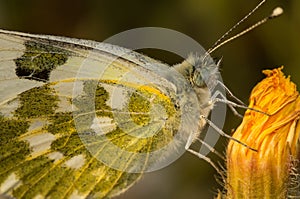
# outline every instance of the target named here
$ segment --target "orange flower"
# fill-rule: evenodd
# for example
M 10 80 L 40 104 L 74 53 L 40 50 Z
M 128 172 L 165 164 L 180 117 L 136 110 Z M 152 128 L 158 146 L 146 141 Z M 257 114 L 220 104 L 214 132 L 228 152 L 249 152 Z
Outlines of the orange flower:
M 299 161 L 299 144 L 300 124 L 299 120 L 300 116 L 300 96 L 296 89 L 296 85 L 290 81 L 289 76 L 287 79 L 281 71 L 283 67 L 277 69 L 262 71 L 268 76 L 255 86 L 251 94 L 249 107 L 260 110 L 268 114 L 263 114 L 255 111 L 247 110 L 241 124 L 234 133 L 233 137 L 248 145 L 248 146 L 258 150 L 256 152 L 234 141 L 230 141 L 227 150 L 227 177 L 225 185 L 227 190 L 224 197 L 238 199 L 245 198 L 250 199 L 254 198 L 261 199 L 276 199 L 280 198 L 285 199 L 289 196 L 296 196 L 300 197 L 300 177 L 298 159 Z

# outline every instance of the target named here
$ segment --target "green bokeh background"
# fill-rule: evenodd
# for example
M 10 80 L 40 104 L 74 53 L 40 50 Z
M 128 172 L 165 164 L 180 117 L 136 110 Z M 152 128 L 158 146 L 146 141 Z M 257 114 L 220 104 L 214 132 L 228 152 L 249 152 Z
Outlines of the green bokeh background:
M 135 0 L 120 1 L 82 0 L 29 0 L 23 1 L 19 0 L 0 0 L 0 28 L 33 33 L 60 35 L 101 41 L 119 32 L 134 28 L 149 26 L 162 27 L 176 30 L 190 36 L 207 49 L 232 26 L 251 10 L 259 1 L 233 0 L 229 1 L 213 0 L 164 0 L 141 1 Z M 224 82 L 237 97 L 247 103 L 250 92 L 254 85 L 263 78 L 261 69 L 272 68 L 284 65 L 284 71 L 296 84 L 300 86 L 300 0 L 270 0 L 253 16 L 242 25 L 239 30 L 249 26 L 270 13 L 275 6 L 282 6 L 285 11 L 283 16 L 271 21 L 248 34 L 224 46 L 213 53 L 213 57 L 223 57 L 221 72 Z M 185 154 L 177 161 L 168 167 L 146 175 L 140 182 L 117 199 L 135 199 L 139 198 L 150 199 L 154 198 L 161 199 L 186 199 L 212 198 L 219 186 L 214 177 L 216 173 L 208 163 L 189 154 Z M 158 51 L 146 51 L 150 56 L 171 64 L 183 61 L 178 57 Z M 237 127 L 241 120 L 229 113 L 223 131 L 228 132 Z M 227 140 L 221 138 L 216 148 L 222 152 Z

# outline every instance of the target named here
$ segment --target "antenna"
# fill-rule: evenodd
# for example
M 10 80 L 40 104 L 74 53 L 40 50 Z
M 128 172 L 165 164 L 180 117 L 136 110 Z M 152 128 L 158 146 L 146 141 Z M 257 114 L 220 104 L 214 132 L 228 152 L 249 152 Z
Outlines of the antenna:
M 283 9 L 280 7 L 276 7 L 269 16 L 268 16 L 257 22 L 248 28 L 233 36 L 225 40 L 223 39 L 235 29 L 258 9 L 265 1 L 266 0 L 263 0 L 249 13 L 241 20 L 223 35 L 207 52 L 207 54 L 211 54 L 211 53 L 225 44 L 247 33 L 259 26 L 265 23 L 270 19 L 271 19 L 275 18 L 279 16 L 283 13 Z M 222 41 L 223 40 L 225 41 Z
M 223 35 L 222 37 L 218 39 L 208 51 L 210 51 L 210 49 L 212 49 L 216 46 L 226 37 L 241 24 L 247 19 L 259 8 L 267 1 L 265 0 L 263 0 L 253 9 L 245 16 L 231 28 L 224 34 Z

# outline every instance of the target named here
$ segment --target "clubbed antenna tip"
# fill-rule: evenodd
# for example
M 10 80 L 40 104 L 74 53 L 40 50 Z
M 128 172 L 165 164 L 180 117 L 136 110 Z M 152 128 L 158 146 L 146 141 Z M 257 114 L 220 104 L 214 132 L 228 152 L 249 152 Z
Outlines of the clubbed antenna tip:
M 276 7 L 273 11 L 271 15 L 270 14 L 270 18 L 272 18 L 280 16 L 282 13 L 283 15 L 283 9 L 280 7 Z

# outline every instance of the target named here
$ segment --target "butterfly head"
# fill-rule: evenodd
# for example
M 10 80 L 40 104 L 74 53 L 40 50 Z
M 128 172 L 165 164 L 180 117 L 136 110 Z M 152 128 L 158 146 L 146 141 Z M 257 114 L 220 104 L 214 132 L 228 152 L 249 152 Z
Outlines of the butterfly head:
M 218 66 L 211 57 L 207 54 L 200 55 L 198 54 L 190 54 L 186 60 L 181 63 L 174 66 L 177 71 L 189 82 L 191 87 L 196 94 L 198 99 L 198 103 L 199 103 L 202 107 L 201 114 L 207 116 L 212 107 L 208 106 L 210 99 L 211 101 L 212 92 L 218 82 L 219 74 Z
M 193 88 L 197 90 L 198 89 L 202 89 L 206 88 L 213 89 L 215 86 L 218 80 L 219 73 L 218 66 L 210 56 L 204 55 L 192 54 L 188 56 L 188 58 L 183 62 L 175 66 L 176 70 L 182 74 L 190 83 Z

